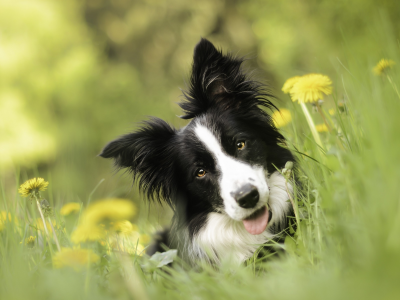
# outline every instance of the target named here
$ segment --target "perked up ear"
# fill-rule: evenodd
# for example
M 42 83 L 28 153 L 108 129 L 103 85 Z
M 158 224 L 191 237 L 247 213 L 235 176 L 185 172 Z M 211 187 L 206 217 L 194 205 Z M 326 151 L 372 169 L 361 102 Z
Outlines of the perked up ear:
M 174 139 L 177 131 L 164 121 L 157 118 L 153 118 L 145 122 L 144 126 L 137 132 L 125 135 L 107 144 L 99 155 L 104 158 L 113 158 L 117 168 L 127 168 L 133 175 L 134 181 L 138 178 L 139 189 L 144 192 L 150 200 L 164 200 L 170 205 L 172 205 L 171 198 L 173 192 L 174 182 Z
M 194 49 L 194 53 L 191 77 L 189 90 L 183 92 L 185 100 L 179 104 L 185 113 L 181 118 L 186 119 L 190 119 L 202 114 L 212 107 L 217 107 L 224 110 L 229 109 L 246 110 L 257 109 L 264 114 L 257 106 L 262 106 L 270 108 L 275 107 L 266 97 L 272 96 L 265 91 L 264 87 L 259 83 L 248 78 L 243 72 L 241 67 L 244 59 L 235 57 L 229 54 L 225 55 L 220 51 L 216 49 L 212 43 L 205 39 L 201 39 Z

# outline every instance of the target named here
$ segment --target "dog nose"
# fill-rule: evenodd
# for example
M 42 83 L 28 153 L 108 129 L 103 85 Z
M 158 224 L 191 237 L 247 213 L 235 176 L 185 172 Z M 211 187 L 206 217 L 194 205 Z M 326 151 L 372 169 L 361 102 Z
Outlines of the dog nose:
M 250 184 L 246 184 L 236 191 L 231 193 L 232 196 L 236 201 L 240 207 L 245 208 L 251 208 L 255 207 L 259 199 L 259 195 L 258 191 L 256 187 Z

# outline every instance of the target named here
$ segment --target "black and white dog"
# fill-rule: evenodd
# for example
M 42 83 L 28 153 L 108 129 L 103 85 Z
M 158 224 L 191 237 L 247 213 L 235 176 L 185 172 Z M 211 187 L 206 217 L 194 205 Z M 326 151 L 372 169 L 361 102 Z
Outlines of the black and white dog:
M 224 54 L 203 38 L 195 48 L 189 90 L 183 93 L 185 100 L 179 104 L 184 111 L 183 119 L 192 119 L 186 126 L 180 129 L 175 129 L 161 119 L 154 118 L 148 121 L 136 132 L 125 135 L 109 143 L 99 155 L 105 158 L 114 158 L 117 167 L 128 169 L 148 198 L 167 202 L 175 212 L 170 229 L 164 232 L 159 242 L 170 248 L 177 249 L 180 257 L 190 263 L 201 261 L 218 264 L 225 256 L 239 263 L 250 257 L 262 245 L 273 239 L 279 238 L 288 225 L 288 219 L 293 213 L 289 195 L 294 189 L 279 172 L 287 162 L 295 160 L 291 152 L 282 146 L 284 138 L 275 127 L 271 118 L 262 108 L 274 109 L 274 105 L 267 99 L 268 95 L 260 83 L 250 80 L 242 71 L 243 60 Z

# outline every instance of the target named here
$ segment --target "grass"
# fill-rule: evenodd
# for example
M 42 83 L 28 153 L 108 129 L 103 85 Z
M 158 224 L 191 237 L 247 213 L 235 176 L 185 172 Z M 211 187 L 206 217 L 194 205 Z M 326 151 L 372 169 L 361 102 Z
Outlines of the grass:
M 0 209 L 11 214 L 12 221 L 5 221 L 0 236 L 0 299 L 267 299 L 397 299 L 400 295 L 400 186 L 400 138 L 400 100 L 398 90 L 400 59 L 397 42 L 389 39 L 385 44 L 386 51 L 397 64 L 387 73 L 391 77 L 374 75 L 371 71 L 381 54 L 369 54 L 365 57 L 348 54 L 347 61 L 334 60 L 338 73 L 331 76 L 334 83 L 334 94 L 321 106 L 334 131 L 319 133 L 326 151 L 322 154 L 312 136 L 301 108 L 297 103 L 290 103 L 293 121 L 282 130 L 288 141 L 289 148 L 298 153 L 303 191 L 294 201 L 299 218 L 297 233 L 293 238 L 288 237 L 285 242 L 286 253 L 281 259 L 271 259 L 266 262 L 253 260 L 242 266 L 233 266 L 226 260 L 218 270 L 206 266 L 194 270 L 178 264 L 173 268 L 155 266 L 163 264 L 161 258 L 155 262 L 134 254 L 124 255 L 117 251 L 107 252 L 107 248 L 99 243 L 89 243 L 83 246 L 91 249 L 101 257 L 99 261 L 78 271 L 68 268 L 54 269 L 51 258 L 57 253 L 53 240 L 47 247 L 46 237 L 32 222 L 39 217 L 36 207 L 24 198 L 1 187 Z M 61 216 L 57 204 L 54 209 L 57 235 L 63 247 L 74 247 L 69 237 L 79 218 L 79 214 L 70 218 Z M 23 243 L 30 234 L 38 237 L 32 249 Z M 53 195 L 53 190 L 42 193 L 54 203 L 61 203 Z M 318 114 L 311 114 L 316 124 L 323 122 Z M 334 116 L 327 113 L 328 108 L 336 110 Z M 135 250 L 138 245 L 134 243 L 128 247 Z M 15 181 L 19 186 L 19 175 Z

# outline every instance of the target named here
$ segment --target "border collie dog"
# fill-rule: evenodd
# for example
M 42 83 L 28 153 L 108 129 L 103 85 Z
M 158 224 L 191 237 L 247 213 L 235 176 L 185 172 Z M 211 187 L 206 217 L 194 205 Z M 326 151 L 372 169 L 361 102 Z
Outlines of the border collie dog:
M 138 131 L 122 136 L 106 145 L 99 156 L 106 158 L 113 158 L 118 168 L 127 168 L 149 200 L 165 201 L 173 208 L 174 214 L 171 227 L 160 235 L 159 240 L 150 252 L 165 248 L 178 249 L 178 256 L 193 265 L 197 262 L 219 264 L 223 258 L 240 263 L 251 257 L 260 246 L 272 240 L 279 240 L 288 225 L 288 218 L 294 214 L 288 194 L 293 192 L 293 186 L 285 180 L 280 171 L 288 161 L 296 161 L 291 152 L 283 147 L 285 140 L 274 125 L 271 117 L 263 108 L 272 109 L 276 108 L 268 99 L 269 95 L 261 84 L 248 78 L 242 69 L 243 60 L 217 50 L 212 43 L 202 38 L 195 48 L 189 89 L 183 92 L 184 101 L 179 104 L 185 114 L 180 118 L 192 120 L 182 129 L 175 129 L 161 119 L 153 118 L 145 122 Z

